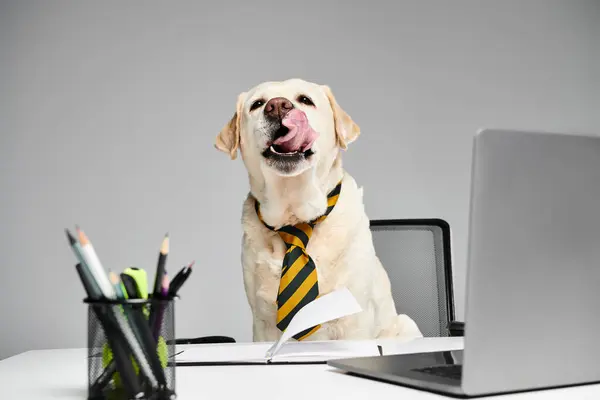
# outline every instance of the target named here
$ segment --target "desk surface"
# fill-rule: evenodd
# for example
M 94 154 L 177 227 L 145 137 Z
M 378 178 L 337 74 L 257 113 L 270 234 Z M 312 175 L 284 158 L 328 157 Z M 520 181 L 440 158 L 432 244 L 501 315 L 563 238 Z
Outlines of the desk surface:
M 381 399 L 446 399 L 446 397 L 399 386 L 347 375 L 325 365 L 294 365 L 278 366 L 259 366 L 178 367 L 176 373 L 178 400 L 232 398 L 265 400 L 269 393 L 286 393 L 286 400 L 314 398 L 314 389 L 318 390 L 319 398 L 364 399 L 370 397 Z M 85 399 L 87 394 L 86 349 L 60 349 L 31 351 L 0 361 L 0 383 L 2 387 L 2 398 L 26 400 L 65 399 Z M 506 396 L 501 397 L 508 400 L 567 399 L 600 399 L 600 384 L 564 389 L 540 391 Z M 462 348 L 462 338 L 428 338 L 406 343 L 397 343 L 395 353 L 404 353 Z M 287 391 L 291 376 L 296 377 L 307 384 L 293 385 L 294 391 Z

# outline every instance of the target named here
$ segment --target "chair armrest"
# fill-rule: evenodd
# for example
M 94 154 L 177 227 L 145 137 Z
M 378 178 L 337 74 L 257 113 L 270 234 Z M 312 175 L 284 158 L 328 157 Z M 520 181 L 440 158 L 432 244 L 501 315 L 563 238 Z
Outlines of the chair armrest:
M 448 327 L 449 333 L 451 337 L 460 337 L 464 336 L 465 323 L 464 322 L 456 321 L 451 321 Z
M 174 344 L 178 345 L 193 344 L 205 344 L 228 343 L 236 343 L 235 339 L 231 337 L 223 336 L 204 336 L 206 337 L 188 338 L 183 338 L 175 339 Z M 171 340 L 169 344 L 173 344 Z

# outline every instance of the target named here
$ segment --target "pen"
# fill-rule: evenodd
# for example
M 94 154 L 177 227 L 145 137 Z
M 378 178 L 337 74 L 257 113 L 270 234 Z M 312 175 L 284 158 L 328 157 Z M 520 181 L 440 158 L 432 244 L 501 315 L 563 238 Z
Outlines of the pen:
M 161 289 L 162 280 L 165 273 L 165 265 L 169 250 L 169 236 L 168 232 L 165 236 L 161 245 L 158 261 L 155 279 L 153 293 L 156 296 L 160 295 Z
M 192 272 L 192 267 L 196 261 L 192 261 L 189 265 L 183 268 L 175 277 L 172 281 L 169 287 L 169 296 L 175 296 L 179 290 L 191 274 Z

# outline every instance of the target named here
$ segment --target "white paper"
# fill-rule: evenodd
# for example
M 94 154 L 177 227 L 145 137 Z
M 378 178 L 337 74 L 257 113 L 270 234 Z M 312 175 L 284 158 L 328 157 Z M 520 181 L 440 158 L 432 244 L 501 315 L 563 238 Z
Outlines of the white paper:
M 442 351 L 451 351 L 462 350 L 464 346 L 464 342 L 463 337 L 422 337 L 424 338 L 401 339 L 399 338 L 383 339 L 378 340 L 378 344 L 383 348 L 383 355 L 402 354 L 409 354 L 435 352 Z
M 376 340 L 363 340 L 361 341 L 341 340 L 335 341 L 314 341 L 292 342 L 286 343 L 277 353 L 272 359 L 272 361 L 325 361 L 333 359 L 374 356 L 380 356 Z
M 282 347 L 272 361 L 277 362 L 325 362 L 332 359 L 368 356 L 379 356 L 376 340 L 353 341 L 349 340 L 339 340 L 337 341 L 313 341 L 291 342 Z M 190 346 L 191 345 L 182 346 L 183 351 L 175 356 L 175 361 L 183 363 L 202 363 L 206 364 L 215 363 L 268 363 L 264 353 L 274 344 L 271 342 L 260 343 L 211 344 Z
M 193 346 L 185 346 L 183 352 L 175 356 L 175 362 L 206 363 L 251 362 L 266 362 L 264 356 L 265 352 L 269 349 L 272 343 L 237 343 L 233 344 L 210 344 Z
M 284 343 L 295 335 L 311 327 L 360 312 L 363 310 L 347 287 L 324 295 L 314 300 L 302 308 L 292 319 L 287 328 L 278 341 L 270 348 L 266 354 L 267 359 L 271 359 L 278 351 Z

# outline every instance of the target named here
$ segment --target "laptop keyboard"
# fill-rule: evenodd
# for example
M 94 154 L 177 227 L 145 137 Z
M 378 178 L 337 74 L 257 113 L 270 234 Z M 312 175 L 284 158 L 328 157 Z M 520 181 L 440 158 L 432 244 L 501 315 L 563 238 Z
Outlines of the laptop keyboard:
M 462 365 L 444 365 L 440 366 L 433 366 L 424 368 L 414 369 L 412 370 L 419 372 L 437 376 L 451 379 L 456 380 L 461 380 L 462 374 Z

